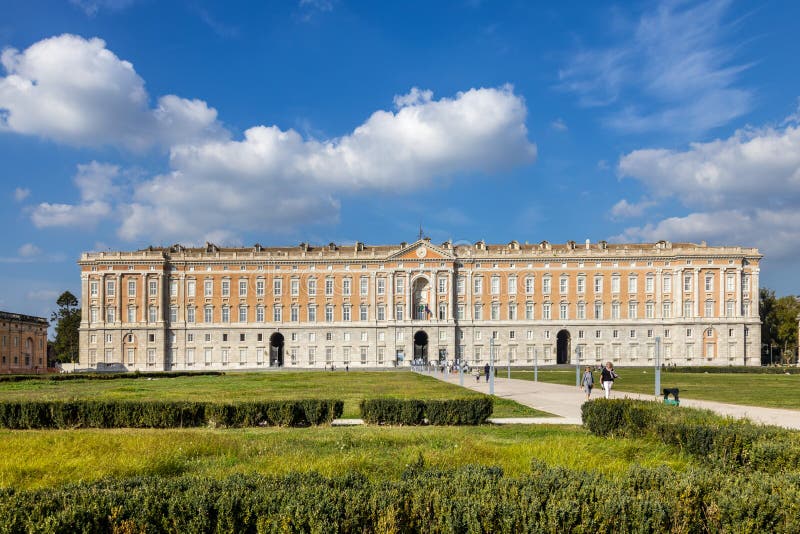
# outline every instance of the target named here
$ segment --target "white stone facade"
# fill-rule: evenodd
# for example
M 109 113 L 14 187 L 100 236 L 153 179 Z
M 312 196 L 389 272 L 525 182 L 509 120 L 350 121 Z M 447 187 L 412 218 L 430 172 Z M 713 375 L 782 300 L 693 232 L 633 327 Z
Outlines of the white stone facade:
M 430 360 L 463 358 L 474 366 L 488 362 L 493 345 L 496 364 L 521 366 L 611 361 L 623 365 L 653 365 L 658 351 L 662 363 L 681 365 L 759 365 L 760 336 L 758 305 L 759 254 L 756 249 L 662 242 L 630 245 L 596 244 L 510 244 L 434 245 L 424 238 L 412 244 L 370 247 L 359 243 L 353 246 L 220 248 L 210 244 L 202 248 L 174 247 L 127 252 L 86 253 L 81 256 L 82 281 L 81 368 L 112 364 L 132 370 L 218 370 L 284 368 L 364 368 L 408 366 L 415 357 Z

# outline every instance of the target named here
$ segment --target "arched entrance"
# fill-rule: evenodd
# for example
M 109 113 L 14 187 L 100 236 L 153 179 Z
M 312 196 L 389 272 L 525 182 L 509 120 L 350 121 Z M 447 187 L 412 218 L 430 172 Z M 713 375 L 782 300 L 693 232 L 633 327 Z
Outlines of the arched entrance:
M 432 312 L 429 307 L 430 284 L 426 277 L 420 277 L 413 281 L 412 291 L 413 303 L 412 318 L 415 320 L 424 320 L 429 318 Z
M 557 364 L 567 364 L 570 360 L 570 333 L 566 330 L 560 330 L 557 335 Z
M 270 338 L 270 360 L 269 365 L 272 366 L 282 367 L 284 364 L 284 337 L 281 333 L 275 332 Z
M 414 362 L 425 364 L 428 362 L 428 334 L 421 330 L 414 333 Z

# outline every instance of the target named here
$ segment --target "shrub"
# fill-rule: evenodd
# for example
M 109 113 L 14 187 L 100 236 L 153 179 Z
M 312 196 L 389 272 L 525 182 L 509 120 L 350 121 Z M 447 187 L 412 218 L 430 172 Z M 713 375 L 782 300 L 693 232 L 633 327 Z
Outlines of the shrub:
M 492 413 L 493 409 L 493 401 L 491 397 L 485 396 L 475 398 L 446 400 L 437 400 L 427 401 L 425 411 L 429 423 L 433 425 L 476 425 L 484 423 Z
M 704 458 L 721 467 L 736 467 L 743 466 L 762 471 L 778 471 L 785 467 L 797 468 L 800 464 L 800 434 L 780 428 L 753 424 L 746 421 L 727 419 L 702 410 L 670 407 L 654 402 L 625 399 L 601 399 L 587 402 L 582 407 L 583 425 L 595 435 L 605 436 L 647 437 L 654 438 L 694 456 Z
M 426 417 L 429 424 L 438 425 L 475 425 L 484 423 L 491 414 L 493 409 L 493 400 L 486 396 L 466 399 L 434 400 L 427 401 L 410 399 L 378 398 L 361 400 L 360 409 L 362 419 L 369 424 L 417 425 L 424 424 Z
M 224 404 L 195 402 L 89 401 L 10 401 L 0 402 L 0 427 L 15 429 L 54 428 L 165 428 L 210 426 L 239 427 L 268 426 L 304 426 L 327 423 L 342 414 L 343 401 L 310 399 L 301 401 L 271 401 Z
M 82 380 L 106 380 L 127 379 L 150 378 L 172 378 L 188 376 L 221 376 L 226 373 L 219 371 L 183 371 L 143 372 L 135 371 L 136 372 L 78 373 L 70 373 L 39 375 L 31 374 L 0 375 L 0 383 L 5 382 L 34 381 L 59 381 Z
M 410 399 L 380 398 L 374 398 L 372 399 L 363 399 L 359 405 L 362 418 L 366 423 L 375 424 L 408 425 L 422 425 L 424 421 L 425 401 Z
M 597 532 L 800 532 L 800 478 L 787 475 L 751 475 L 745 472 L 699 469 L 679 474 L 666 468 L 650 469 L 635 467 L 615 477 L 548 466 L 534 461 L 530 475 L 510 478 L 497 468 L 469 466 L 451 471 L 414 468 L 397 481 L 371 481 L 359 473 L 330 478 L 313 473 L 282 476 L 236 475 L 220 480 L 190 477 L 147 477 L 27 491 L 0 489 L 0 532 L 327 532 L 350 533 L 377 532 Z

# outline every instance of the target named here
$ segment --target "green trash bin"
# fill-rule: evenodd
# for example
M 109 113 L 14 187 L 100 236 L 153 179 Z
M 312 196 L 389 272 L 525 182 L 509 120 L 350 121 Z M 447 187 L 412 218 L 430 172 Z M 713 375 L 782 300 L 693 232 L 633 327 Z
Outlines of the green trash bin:
M 669 399 L 665 399 L 664 402 L 665 405 L 675 406 L 679 406 L 680 405 L 680 401 L 679 400 Z

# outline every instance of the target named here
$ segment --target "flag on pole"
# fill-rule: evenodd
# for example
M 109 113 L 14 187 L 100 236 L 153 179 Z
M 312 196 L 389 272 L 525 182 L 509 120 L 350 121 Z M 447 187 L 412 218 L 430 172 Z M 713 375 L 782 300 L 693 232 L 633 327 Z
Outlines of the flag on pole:
M 429 317 L 433 314 L 432 313 L 427 304 L 425 304 L 424 310 L 426 314 L 426 317 L 431 318 Z

